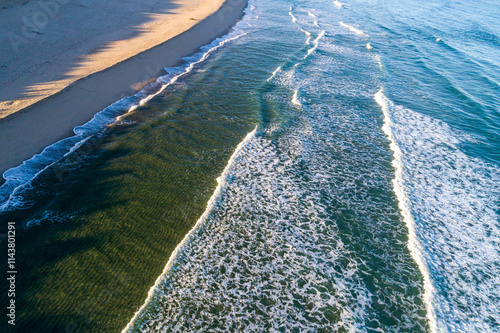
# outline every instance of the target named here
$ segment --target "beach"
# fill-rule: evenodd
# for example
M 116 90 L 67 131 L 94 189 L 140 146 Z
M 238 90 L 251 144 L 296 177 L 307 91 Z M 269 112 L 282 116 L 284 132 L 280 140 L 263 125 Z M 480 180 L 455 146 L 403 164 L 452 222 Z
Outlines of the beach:
M 56 1 L 62 27 L 70 21 L 62 6 L 74 6 L 74 25 L 65 27 L 82 46 L 88 35 L 122 43 L 121 51 L 137 53 L 82 78 L 0 120 L 0 160 L 6 170 L 0 189 L 0 241 L 7 264 L 0 290 L 0 307 L 9 312 L 0 323 L 0 332 L 114 332 L 131 333 L 180 332 L 499 332 L 500 268 L 500 154 L 500 73 L 498 7 L 494 3 L 459 0 L 382 1 L 232 0 L 217 4 L 204 20 L 186 2 L 164 3 L 130 0 L 92 5 L 80 0 L 1 1 L 0 33 L 11 50 L 2 52 L 1 62 L 25 70 L 26 75 L 55 75 L 38 81 L 53 82 L 76 66 L 57 67 L 69 56 L 44 54 L 46 48 L 99 57 L 113 47 L 76 52 L 78 47 L 42 44 L 50 31 L 57 31 L 47 1 Z M 141 51 L 139 37 L 156 36 L 152 22 L 162 15 L 177 17 L 187 30 Z M 15 87 L 3 74 L 11 67 L 2 67 L 0 75 L 2 94 Z M 14 23 L 39 22 L 35 32 Z M 12 44 L 24 49 L 29 56 L 15 55 Z M 25 67 L 38 56 L 45 60 Z M 16 100 L 4 94 L 2 102 Z
M 124 97 L 132 95 L 159 76 L 165 74 L 164 67 L 175 66 L 185 57 L 224 33 L 239 19 L 246 4 L 245 0 L 211 1 L 190 0 L 176 1 L 129 1 L 126 5 L 116 0 L 97 3 L 84 0 L 55 0 L 46 2 L 23 1 L 5 1 L 0 8 L 1 41 L 0 46 L 0 146 L 0 173 L 20 164 L 53 143 L 71 135 L 74 127 L 83 124 L 109 105 Z

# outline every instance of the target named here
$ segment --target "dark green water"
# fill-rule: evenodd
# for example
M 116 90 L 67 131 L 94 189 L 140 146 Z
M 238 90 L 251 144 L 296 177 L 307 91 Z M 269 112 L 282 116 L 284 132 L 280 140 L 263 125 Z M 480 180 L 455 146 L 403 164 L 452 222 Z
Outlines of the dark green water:
M 500 160 L 498 155 L 500 116 L 498 88 L 500 82 L 498 9 L 490 3 L 407 1 L 295 2 L 256 0 L 232 32 L 187 61 L 197 61 L 205 51 L 208 57 L 154 98 L 89 139 L 80 148 L 43 172 L 11 197 L 0 216 L 1 220 L 17 222 L 17 332 L 189 332 L 193 331 L 258 332 L 495 332 L 499 330 L 499 218 Z M 6 174 L 7 185 L 16 183 L 17 171 Z M 13 330 L 2 321 L 2 330 Z

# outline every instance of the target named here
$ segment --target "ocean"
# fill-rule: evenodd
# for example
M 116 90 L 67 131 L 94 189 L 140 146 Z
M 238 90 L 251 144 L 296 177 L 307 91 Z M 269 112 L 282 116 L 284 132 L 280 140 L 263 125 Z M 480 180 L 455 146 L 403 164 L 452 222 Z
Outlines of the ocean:
M 44 153 L 3 174 L 6 180 L 0 188 L 1 219 L 18 223 L 18 259 L 23 270 L 18 282 L 19 332 L 130 332 L 500 332 L 500 38 L 500 10 L 495 1 L 389 0 L 309 1 L 251 0 L 242 18 L 227 35 L 202 48 L 141 93 L 119 101 L 76 130 L 74 136 L 45 149 Z

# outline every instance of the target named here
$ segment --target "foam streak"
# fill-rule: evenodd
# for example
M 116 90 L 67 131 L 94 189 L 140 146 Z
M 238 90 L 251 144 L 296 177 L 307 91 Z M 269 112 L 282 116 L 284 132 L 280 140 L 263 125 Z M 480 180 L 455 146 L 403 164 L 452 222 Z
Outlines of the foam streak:
M 400 209 L 404 220 L 408 229 L 408 247 L 413 258 L 417 264 L 422 274 L 424 282 L 424 300 L 427 311 L 427 316 L 431 332 L 437 332 L 437 327 L 434 307 L 432 301 L 435 290 L 432 284 L 428 268 L 423 257 L 422 245 L 418 242 L 415 229 L 416 225 L 413 217 L 410 211 L 410 202 L 403 188 L 403 169 L 402 154 L 401 150 L 397 144 L 391 129 L 392 123 L 389 111 L 389 102 L 381 89 L 375 96 L 375 101 L 381 106 L 384 116 L 384 124 L 382 129 L 390 141 L 390 147 L 394 155 L 393 165 L 395 168 L 395 177 L 393 181 L 394 191 L 398 199 Z
M 344 27 L 348 29 L 352 32 L 358 35 L 366 37 L 369 37 L 366 33 L 359 29 L 358 29 L 351 25 L 345 23 L 341 21 L 341 22 L 338 23 L 343 27 Z

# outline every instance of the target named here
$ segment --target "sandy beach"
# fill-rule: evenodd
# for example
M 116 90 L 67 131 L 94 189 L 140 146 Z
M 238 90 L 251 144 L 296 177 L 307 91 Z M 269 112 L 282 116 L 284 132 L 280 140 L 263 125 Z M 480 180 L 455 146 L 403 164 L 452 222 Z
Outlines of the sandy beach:
M 145 1 L 131 0 L 126 2 L 115 0 L 95 3 L 87 0 L 47 0 L 42 2 L 25 0 L 8 0 L 0 4 L 0 157 L 0 173 L 23 162 L 49 145 L 72 134 L 72 129 L 91 119 L 93 115 L 124 96 L 132 95 L 153 79 L 165 73 L 163 67 L 174 66 L 180 62 L 181 58 L 194 52 L 202 45 L 225 33 L 240 17 L 246 4 L 245 0 L 218 0 L 214 1 L 198 0 L 149 0 Z

